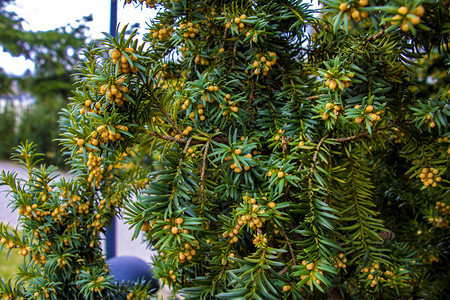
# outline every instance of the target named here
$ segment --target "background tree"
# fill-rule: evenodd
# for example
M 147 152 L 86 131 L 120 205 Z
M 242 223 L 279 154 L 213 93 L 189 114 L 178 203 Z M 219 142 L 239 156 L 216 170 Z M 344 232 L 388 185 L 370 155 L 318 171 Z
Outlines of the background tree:
M 16 141 L 33 140 L 38 146 L 38 150 L 46 154 L 46 161 L 62 165 L 64 160 L 59 154 L 61 150 L 53 140 L 57 138 L 59 133 L 57 123 L 59 111 L 68 104 L 66 100 L 71 94 L 71 90 L 74 82 L 72 75 L 74 67 L 79 60 L 78 53 L 81 47 L 86 41 L 86 22 L 90 21 L 92 17 L 86 17 L 77 22 L 77 27 L 67 26 L 48 31 L 27 31 L 22 28 L 24 20 L 14 12 L 6 10 L 6 7 L 11 7 L 15 4 L 13 0 L 1 0 L 0 5 L 0 18 L 1 22 L 0 39 L 0 44 L 3 50 L 15 57 L 20 56 L 33 61 L 35 69 L 33 73 L 27 72 L 22 76 L 13 76 L 4 73 L 4 70 L 0 70 L 0 86 L 0 94 L 12 95 L 18 92 L 29 92 L 36 100 L 35 105 L 31 106 L 22 117 L 15 135 L 8 135 Z M 11 91 L 11 81 L 17 81 L 19 91 Z M 10 109 L 7 114 L 15 114 Z M 11 153 L 11 147 L 6 152 Z
M 2 292 L 8 295 L 59 295 L 78 295 L 83 298 L 113 298 L 115 288 L 129 298 L 146 297 L 145 287 L 135 286 L 133 290 L 113 285 L 97 248 L 98 234 L 125 203 L 124 215 L 137 234 L 142 231 L 158 254 L 154 261 L 154 274 L 189 299 L 399 298 L 412 297 L 439 298 L 447 292 L 449 235 L 448 166 L 450 152 L 448 125 L 448 75 L 441 62 L 448 67 L 449 4 L 444 1 L 325 0 L 317 18 L 308 4 L 296 1 L 146 1 L 147 6 L 160 8 L 145 38 L 148 44 L 139 44 L 133 34 L 125 37 L 125 30 L 86 49 L 73 99 L 61 121 L 65 152 L 77 178 L 72 182 L 52 182 L 45 171 L 32 171 L 24 192 L 17 188 L 12 174 L 3 174 L 3 181 L 12 187 L 17 200 L 12 205 L 21 211 L 29 232 L 22 242 L 4 228 L 1 233 L 6 246 L 23 248 L 42 259 L 33 258 L 20 276 L 24 283 L 10 288 L 5 283 Z M 135 163 L 139 156 L 132 153 L 152 154 L 155 170 L 147 174 Z M 35 155 L 25 145 L 16 156 L 26 162 Z M 138 195 L 138 201 L 127 201 L 132 192 Z M 32 184 L 43 180 L 50 189 Z M 139 6 L 144 1 L 125 1 Z M 38 230 L 39 243 L 31 233 Z M 144 193 L 136 189 L 146 185 Z M 124 162 L 135 162 L 124 168 Z

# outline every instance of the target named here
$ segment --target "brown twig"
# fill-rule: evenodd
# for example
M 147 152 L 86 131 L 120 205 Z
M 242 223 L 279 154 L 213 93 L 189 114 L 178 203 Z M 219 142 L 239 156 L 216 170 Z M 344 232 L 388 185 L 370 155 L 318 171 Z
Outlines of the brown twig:
M 328 134 L 323 137 L 322 138 L 317 145 L 316 150 L 313 157 L 313 161 L 310 170 L 310 176 L 311 176 L 314 170 L 316 163 L 318 155 L 318 153 L 324 141 L 328 136 Z
M 203 159 L 201 173 L 201 178 L 200 176 L 201 182 L 201 197 L 204 198 L 204 176 L 206 168 L 206 163 L 208 151 L 210 143 L 210 141 L 209 139 L 206 143 L 205 148 L 203 155 Z
M 290 251 L 291 256 L 293 263 L 293 265 L 296 265 L 296 257 L 293 250 L 292 246 L 285 232 L 284 228 L 282 228 L 282 233 L 286 241 Z
M 363 137 L 364 137 L 370 134 L 368 131 L 358 135 L 355 135 L 348 137 L 333 139 L 334 141 L 341 142 L 345 142 L 357 139 Z M 372 134 L 373 133 L 387 129 L 393 127 L 393 125 L 388 125 L 390 126 L 385 126 L 377 128 L 373 130 L 372 129 Z
M 319 99 L 321 95 L 315 95 L 313 96 L 308 97 L 305 99 L 310 100 L 315 100 Z
M 159 110 L 161 111 L 168 121 L 175 129 L 180 135 L 183 135 L 182 131 L 179 129 L 177 125 L 170 116 L 165 110 L 162 106 L 158 101 L 155 101 L 157 105 Z
M 185 143 L 187 141 L 184 138 L 180 139 L 166 135 L 160 135 L 156 133 L 153 131 L 147 133 L 150 135 L 167 141 L 169 141 L 181 143 Z
M 378 32 L 374 35 L 369 37 L 366 42 L 365 47 L 366 47 L 371 43 L 377 39 L 384 35 L 385 31 L 385 29 L 382 29 L 382 30 Z
M 190 137 L 187 141 L 183 151 L 183 153 L 186 153 L 192 141 L 192 137 Z M 183 161 L 185 156 L 182 156 L 179 161 L 179 163 L 180 165 Z
M 228 28 L 225 28 L 223 39 L 223 42 L 221 48 L 222 48 L 224 49 L 227 36 L 228 32 Z
M 171 117 L 167 112 L 162 106 L 159 102 L 157 97 L 153 94 L 148 85 L 146 86 L 148 94 L 153 100 L 156 104 L 158 108 L 168 121 L 175 129 L 179 134 L 183 136 L 183 135 L 182 131 L 178 128 L 177 124 L 175 123 Z

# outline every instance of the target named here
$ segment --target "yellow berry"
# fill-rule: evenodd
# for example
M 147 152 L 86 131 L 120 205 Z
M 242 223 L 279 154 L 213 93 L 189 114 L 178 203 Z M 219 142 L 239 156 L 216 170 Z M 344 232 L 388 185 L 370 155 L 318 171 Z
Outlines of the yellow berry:
M 422 17 L 425 11 L 424 7 L 421 5 L 418 6 L 418 7 L 413 10 L 413 13 L 418 16 L 421 17 Z
M 374 108 L 372 105 L 368 105 L 365 109 L 366 112 L 368 113 L 372 113 L 374 109 Z
M 402 6 L 398 8 L 398 13 L 402 15 L 406 15 L 408 12 L 408 11 L 407 7 L 403 6 Z

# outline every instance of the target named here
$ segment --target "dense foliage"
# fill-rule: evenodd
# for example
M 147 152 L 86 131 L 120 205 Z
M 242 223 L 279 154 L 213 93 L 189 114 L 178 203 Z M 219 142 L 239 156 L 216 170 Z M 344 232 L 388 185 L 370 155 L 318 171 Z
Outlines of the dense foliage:
M 28 167 L 30 180 L 19 184 L 12 174 L 3 174 L 2 180 L 13 188 L 13 207 L 19 210 L 25 231 L 22 240 L 4 228 L 0 232 L 6 247 L 19 247 L 28 258 L 14 287 L 4 283 L 0 293 L 7 296 L 72 297 L 95 299 L 148 297 L 146 286 L 118 287 L 109 275 L 98 246 L 99 235 L 114 215 L 122 212 L 137 236 L 141 231 L 158 254 L 154 259 L 154 274 L 187 299 L 420 298 L 437 299 L 448 293 L 449 199 L 448 165 L 450 152 L 448 122 L 450 114 L 448 64 L 450 21 L 448 1 L 406 0 L 324 0 L 318 15 L 303 1 L 145 1 L 145 5 L 159 9 L 142 44 L 133 35 L 125 36 L 125 30 L 86 49 L 72 101 L 61 120 L 65 153 L 76 175 L 69 181 L 54 181 L 50 168 L 33 169 L 33 148 L 24 144 L 14 156 Z M 135 163 L 147 155 L 154 161 L 149 173 Z M 144 10 L 142 1 L 125 1 Z M 132 193 L 138 201 L 130 201 Z

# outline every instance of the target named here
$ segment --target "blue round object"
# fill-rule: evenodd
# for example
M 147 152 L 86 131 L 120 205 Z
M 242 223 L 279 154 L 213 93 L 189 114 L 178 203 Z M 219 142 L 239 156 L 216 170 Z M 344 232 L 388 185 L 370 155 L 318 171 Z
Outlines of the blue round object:
M 143 260 L 137 257 L 129 256 L 122 256 L 118 257 L 114 257 L 108 260 L 107 261 L 111 275 L 113 275 L 115 279 L 119 284 L 126 283 L 130 283 L 134 284 L 138 281 L 142 282 L 144 279 L 147 283 L 151 283 L 152 288 L 158 289 L 159 285 L 157 280 L 153 278 L 150 268 L 149 264 Z

